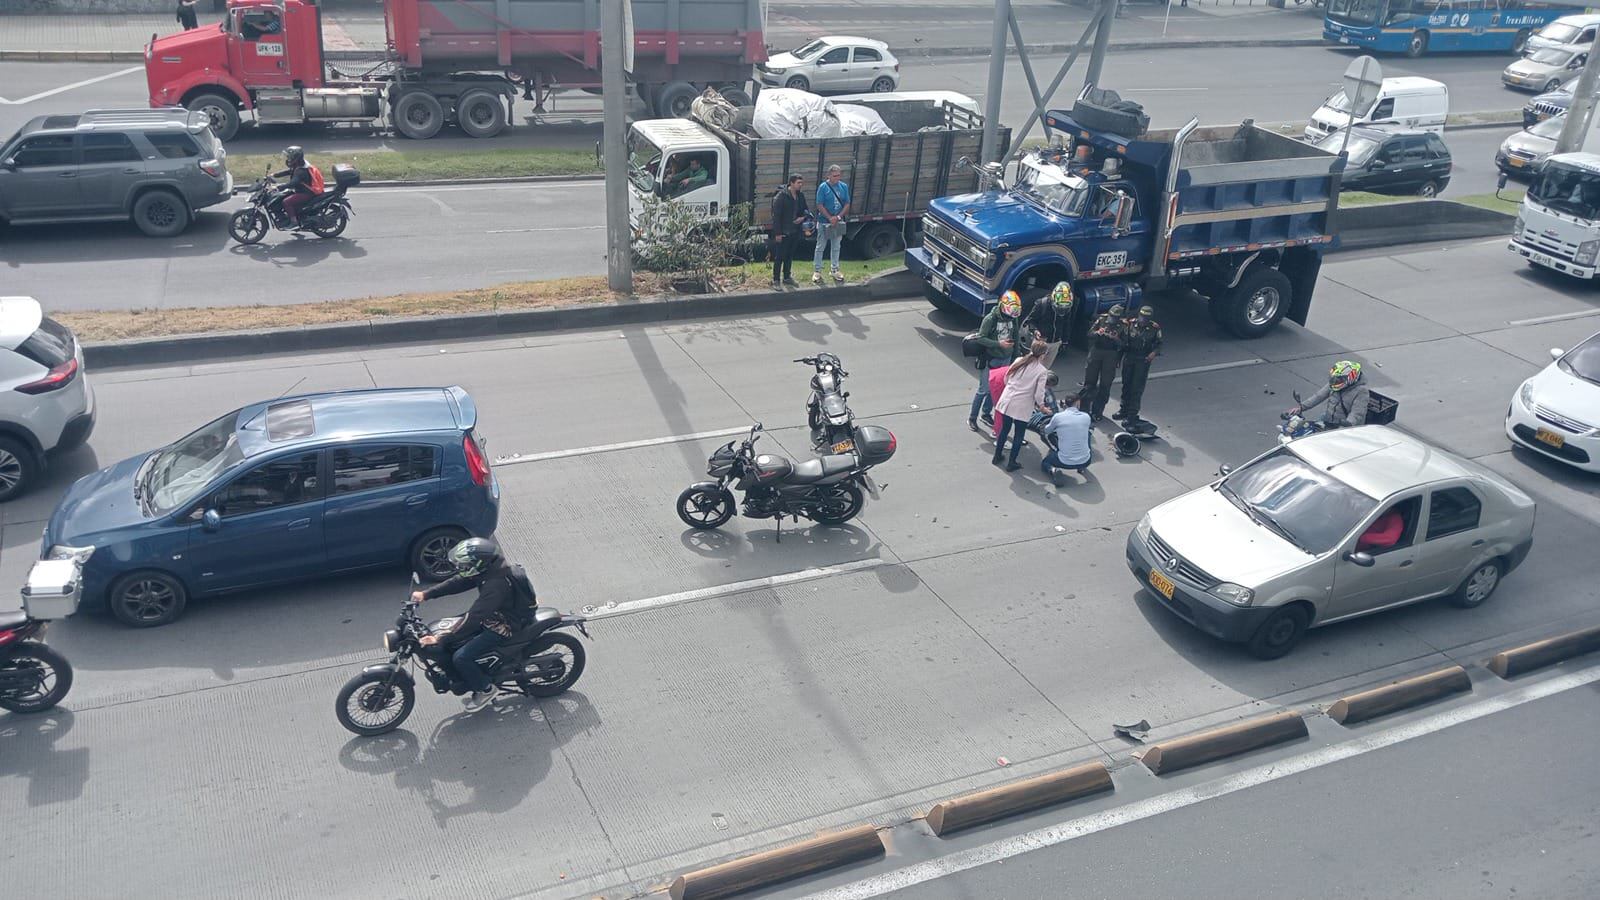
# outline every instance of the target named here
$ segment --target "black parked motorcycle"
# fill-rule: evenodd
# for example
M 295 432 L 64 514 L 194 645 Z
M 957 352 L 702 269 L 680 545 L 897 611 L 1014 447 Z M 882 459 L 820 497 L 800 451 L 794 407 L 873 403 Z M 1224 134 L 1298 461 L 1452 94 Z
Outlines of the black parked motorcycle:
M 415 699 L 415 681 L 406 663 L 420 666 L 437 693 L 465 694 L 468 690 L 451 665 L 450 656 L 469 636 L 444 639 L 434 645 L 422 645 L 422 637 L 432 634 L 446 635 L 453 631 L 460 617 L 449 617 L 427 625 L 416 613 L 417 603 L 408 598 L 395 625 L 383 635 L 385 650 L 392 655 L 388 662 L 367 666 L 340 690 L 336 704 L 337 718 L 346 729 L 363 736 L 383 734 L 400 726 L 411 713 Z M 572 627 L 588 637 L 585 617 L 564 615 L 554 608 L 537 607 L 533 622 L 475 660 L 501 690 L 537 697 L 555 696 L 571 688 L 582 674 L 587 656 L 581 643 L 571 634 L 552 634 L 552 630 Z
M 73 670 L 68 661 L 58 652 L 44 643 L 47 622 L 25 616 L 0 626 L 0 708 L 20 713 L 39 712 L 53 708 L 67 695 L 73 680 Z
M 807 402 L 807 416 L 813 452 L 842 454 L 852 451 L 855 446 L 853 414 L 847 404 L 849 393 L 842 390 L 843 379 L 848 376 L 838 356 L 825 352 L 814 356 L 794 360 L 794 362 L 813 366 L 815 371 L 810 381 L 811 392 Z
M 246 187 L 235 187 L 234 194 L 248 193 L 250 205 L 234 214 L 230 219 L 228 229 L 234 240 L 243 245 L 252 245 L 260 242 L 271 227 L 281 231 L 305 230 L 324 238 L 338 237 L 346 228 L 353 213 L 346 191 L 360 182 L 359 172 L 351 166 L 341 164 L 333 166 L 334 186 L 299 207 L 300 222 L 298 226 L 291 225 L 281 202 L 288 192 L 269 175 Z
M 708 458 L 707 474 L 718 480 L 695 483 L 679 494 L 676 507 L 680 519 L 691 528 L 716 529 L 734 515 L 735 499 L 728 485 L 745 492 L 741 514 L 751 518 L 774 518 L 781 528 L 783 516 L 802 517 L 824 524 L 841 524 L 855 517 L 863 507 L 866 493 L 877 499 L 880 491 L 867 470 L 892 458 L 898 443 L 892 433 L 880 426 L 864 425 L 854 429 L 854 449 L 847 453 L 821 456 L 795 464 L 780 456 L 754 453 L 754 446 L 763 429 L 758 422 L 742 442 L 723 445 Z

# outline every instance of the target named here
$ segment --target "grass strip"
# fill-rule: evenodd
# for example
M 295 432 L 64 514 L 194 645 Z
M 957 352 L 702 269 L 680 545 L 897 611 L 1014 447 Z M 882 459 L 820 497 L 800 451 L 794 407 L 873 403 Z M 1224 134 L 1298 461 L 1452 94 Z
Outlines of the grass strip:
M 308 160 L 319 168 L 331 184 L 333 164 L 351 163 L 360 171 L 364 181 L 462 179 L 500 177 L 561 176 L 598 174 L 603 171 L 590 151 L 532 148 L 502 148 L 468 152 L 432 150 L 378 151 L 347 153 L 309 153 Z M 228 154 L 227 163 L 237 182 L 249 182 L 266 170 L 279 171 L 284 167 L 282 157 L 274 154 Z

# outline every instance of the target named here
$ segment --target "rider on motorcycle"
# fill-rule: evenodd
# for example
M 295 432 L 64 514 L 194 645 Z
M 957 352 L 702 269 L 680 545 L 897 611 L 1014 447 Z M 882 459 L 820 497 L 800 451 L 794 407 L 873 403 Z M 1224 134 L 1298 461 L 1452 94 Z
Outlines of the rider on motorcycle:
M 1331 368 L 1328 385 L 1322 388 L 1287 411 L 1287 415 L 1295 415 L 1319 405 L 1326 401 L 1328 405 L 1324 412 L 1322 426 L 1328 428 L 1364 425 L 1369 405 L 1370 390 L 1363 377 L 1361 364 L 1343 359 Z
M 475 660 L 530 622 L 534 611 L 535 593 L 522 567 L 508 564 L 496 542 L 486 538 L 470 538 L 455 545 L 446 555 L 457 574 L 425 590 L 412 593 L 412 601 L 419 603 L 437 597 L 455 594 L 477 587 L 478 598 L 449 634 L 429 635 L 420 640 L 423 645 L 434 645 L 445 639 L 455 640 L 476 630 L 475 634 L 457 647 L 451 658 L 454 669 L 472 692 L 464 701 L 468 711 L 476 711 L 490 703 L 499 691 Z
M 279 179 L 288 177 L 287 190 L 280 202 L 291 227 L 299 227 L 299 211 L 302 206 L 317 196 L 310 169 L 306 163 L 303 148 L 299 146 L 289 146 L 282 152 L 288 169 L 273 173 L 273 177 Z

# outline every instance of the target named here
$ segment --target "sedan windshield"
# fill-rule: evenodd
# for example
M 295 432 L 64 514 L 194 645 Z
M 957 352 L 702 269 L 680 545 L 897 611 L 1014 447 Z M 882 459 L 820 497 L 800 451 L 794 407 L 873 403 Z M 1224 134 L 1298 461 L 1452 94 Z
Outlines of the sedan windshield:
M 147 506 L 160 516 L 191 503 L 220 474 L 243 460 L 243 454 L 238 444 L 235 423 L 238 413 L 229 413 L 156 453 L 143 472 L 139 492 Z
M 1567 353 L 1558 363 L 1560 369 L 1569 374 L 1600 386 L 1600 334 L 1597 334 Z
M 1305 462 L 1285 448 L 1230 474 L 1221 484 L 1254 514 L 1309 553 L 1323 553 L 1336 546 L 1376 508 L 1376 501 Z
M 1571 51 L 1553 48 L 1549 48 L 1535 52 L 1526 57 L 1532 62 L 1544 65 L 1555 66 L 1565 66 L 1575 54 Z

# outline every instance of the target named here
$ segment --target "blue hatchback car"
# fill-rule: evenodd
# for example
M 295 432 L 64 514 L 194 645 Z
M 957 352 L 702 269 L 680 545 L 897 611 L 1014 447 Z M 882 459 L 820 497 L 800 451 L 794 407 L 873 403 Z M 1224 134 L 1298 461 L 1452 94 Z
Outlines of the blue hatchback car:
M 188 598 L 372 567 L 407 564 L 425 577 L 439 579 L 451 574 L 445 554 L 461 538 L 492 535 L 498 519 L 499 489 L 475 428 L 478 410 L 466 390 L 453 388 L 378 389 L 305 395 L 258 403 L 227 414 L 168 446 L 126 460 L 78 480 L 59 503 L 46 528 L 42 549 L 45 558 L 65 558 L 94 548 L 84 567 L 84 600 L 104 599 L 113 614 L 127 624 L 144 627 L 170 623 L 183 612 Z

